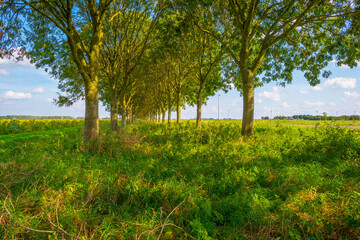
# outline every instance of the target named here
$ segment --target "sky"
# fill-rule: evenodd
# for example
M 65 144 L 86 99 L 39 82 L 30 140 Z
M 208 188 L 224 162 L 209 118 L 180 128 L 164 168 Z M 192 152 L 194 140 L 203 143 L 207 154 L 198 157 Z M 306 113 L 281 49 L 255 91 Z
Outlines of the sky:
M 274 82 L 255 89 L 255 120 L 265 116 L 273 117 L 278 116 L 289 116 L 302 114 L 321 115 L 325 112 L 329 115 L 334 116 L 360 114 L 360 67 L 351 69 L 346 66 L 336 66 L 336 62 L 332 61 L 325 70 L 331 70 L 332 74 L 328 79 L 321 79 L 321 83 L 315 87 L 311 87 L 304 77 L 302 72 L 296 71 L 293 75 L 293 83 L 284 87 L 278 86 Z M 84 101 L 80 101 L 69 107 L 58 107 L 52 103 L 59 90 L 57 80 L 52 78 L 42 69 L 37 69 L 27 60 L 15 63 L 12 59 L 0 59 L 0 116 L 11 115 L 56 116 L 84 117 L 85 107 Z M 221 118 L 242 119 L 242 98 L 237 90 L 233 89 L 226 93 L 221 91 L 212 96 L 202 110 L 203 118 Z M 191 119 L 196 117 L 196 108 L 187 106 L 182 112 L 182 119 Z M 99 118 L 105 118 L 111 116 L 100 103 L 99 108 Z M 176 116 L 173 112 L 172 117 Z

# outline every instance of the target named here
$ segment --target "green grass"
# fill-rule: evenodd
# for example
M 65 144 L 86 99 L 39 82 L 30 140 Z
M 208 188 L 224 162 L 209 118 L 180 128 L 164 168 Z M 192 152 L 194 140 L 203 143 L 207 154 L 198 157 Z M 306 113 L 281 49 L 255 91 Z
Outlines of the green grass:
M 360 126 L 360 121 L 356 120 L 346 120 L 348 121 L 342 120 L 329 120 L 323 121 L 325 120 L 320 121 L 310 120 L 255 120 L 256 122 L 260 123 L 266 123 L 266 122 L 275 124 L 288 125 L 310 125 L 314 126 L 315 125 L 322 126 L 326 125 L 339 126 Z
M 58 119 L 33 120 L 10 119 L 0 119 L 0 135 L 8 135 L 24 133 L 28 132 L 52 130 L 64 128 L 78 127 L 84 125 L 84 120 L 72 119 L 66 119 L 62 120 Z
M 358 239 L 360 235 L 360 134 L 358 130 L 331 127 L 311 128 L 300 128 L 260 121 L 256 123 L 254 137 L 242 137 L 239 121 L 205 121 L 201 130 L 196 130 L 194 121 L 185 121 L 178 125 L 157 124 L 148 122 L 138 122 L 123 129 L 118 133 L 111 133 L 104 122 L 101 129 L 101 139 L 95 151 L 88 151 L 82 140 L 82 130 L 60 131 L 36 135 L 30 138 L 4 139 L 0 140 L 0 216 L 2 224 L 16 226 L 15 219 L 24 226 L 40 230 L 58 230 L 57 225 L 71 234 L 83 239 L 158 239 L 212 239 Z M 62 233 L 39 233 L 22 228 L 0 226 L 0 239 L 62 239 Z M 4 203 L 14 219 L 6 212 Z
M 51 135 L 59 133 L 62 133 L 72 131 L 76 131 L 80 129 L 83 129 L 83 127 L 70 127 L 72 128 L 67 128 L 52 130 L 43 131 L 39 131 L 24 133 L 8 135 L 0 135 L 0 141 L 14 141 L 26 139 L 39 137 Z

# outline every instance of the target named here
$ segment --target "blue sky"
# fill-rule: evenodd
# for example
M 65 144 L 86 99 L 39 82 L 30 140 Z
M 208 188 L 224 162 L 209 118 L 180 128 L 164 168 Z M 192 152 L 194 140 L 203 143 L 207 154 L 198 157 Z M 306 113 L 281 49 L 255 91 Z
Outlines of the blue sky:
M 339 115 L 360 114 L 360 67 L 351 69 L 345 66 L 338 67 L 335 62 L 331 62 L 327 68 L 333 74 L 327 79 L 322 79 L 321 83 L 315 87 L 311 87 L 303 76 L 302 72 L 294 72 L 294 79 L 292 84 L 288 85 L 284 88 L 272 83 L 266 85 L 255 90 L 255 118 L 258 119 L 264 116 L 277 116 L 281 115 L 290 116 L 297 114 L 309 114 L 313 115 L 325 112 L 329 115 Z M 7 115 L 65 116 L 84 117 L 84 102 L 80 101 L 71 107 L 57 107 L 52 103 L 52 99 L 56 97 L 57 90 L 57 81 L 49 76 L 41 69 L 37 69 L 26 60 L 21 62 L 15 63 L 11 60 L 5 59 L 0 59 L 0 116 Z M 220 118 L 226 118 L 241 119 L 242 115 L 242 98 L 236 90 L 232 90 L 227 93 L 221 92 L 210 98 L 207 104 L 203 106 L 203 118 L 218 118 L 218 100 L 220 100 Z M 182 113 L 182 118 L 187 119 L 196 117 L 196 109 L 193 107 L 188 107 Z M 109 117 L 109 114 L 101 104 L 99 114 L 101 118 Z M 171 116 L 175 117 L 175 113 Z

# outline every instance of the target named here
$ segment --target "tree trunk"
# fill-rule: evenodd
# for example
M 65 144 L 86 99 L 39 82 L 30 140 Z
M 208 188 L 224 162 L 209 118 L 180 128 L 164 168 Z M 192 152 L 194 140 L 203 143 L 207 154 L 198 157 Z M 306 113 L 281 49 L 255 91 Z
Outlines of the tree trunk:
M 177 95 L 177 123 L 180 123 L 181 121 L 181 92 L 178 92 Z
M 171 124 L 171 111 L 172 107 L 171 98 L 171 94 L 169 90 L 167 94 L 168 94 L 168 124 Z
M 127 123 L 128 125 L 131 121 L 131 108 L 128 108 L 127 111 Z
M 197 111 L 196 122 L 196 126 L 197 128 L 201 128 L 201 115 L 202 101 L 203 93 L 204 81 L 200 80 L 200 86 L 197 98 Z
M 166 113 L 165 107 L 162 111 L 162 123 L 165 123 L 165 111 Z
M 243 109 L 242 130 L 242 135 L 253 135 L 254 131 L 253 127 L 254 121 L 254 78 L 253 74 L 249 71 L 246 71 L 246 73 L 242 74 L 243 84 Z
M 110 113 L 111 115 L 111 130 L 114 131 L 118 131 L 118 101 L 118 97 L 115 90 L 112 94 L 111 105 Z
M 88 82 L 85 87 L 85 119 L 84 136 L 84 140 L 93 142 L 98 140 L 99 134 L 99 128 L 98 107 L 98 79 L 95 75 L 93 81 Z
M 94 24 L 93 29 L 93 36 L 91 41 L 89 63 L 87 64 L 83 57 L 81 47 L 77 40 L 76 42 L 75 31 L 76 31 L 73 25 L 69 26 L 70 31 L 67 33 L 68 41 L 72 55 L 74 61 L 77 66 L 78 70 L 84 81 L 85 91 L 85 115 L 84 138 L 84 142 L 96 142 L 99 137 L 99 126 L 98 105 L 99 101 L 98 92 L 98 58 L 100 49 L 102 42 L 103 33 L 101 24 Z
M 126 109 L 125 108 L 121 108 L 122 123 L 123 126 L 127 125 L 126 124 Z
M 171 107 L 169 107 L 168 110 L 168 124 L 171 124 Z
M 98 80 L 99 64 L 98 60 L 100 53 L 101 46 L 103 42 L 103 26 L 99 20 L 92 26 L 94 34 L 92 37 L 90 49 L 89 60 L 88 73 L 91 79 L 91 80 L 85 83 L 85 116 L 84 139 L 86 141 L 91 141 L 92 143 L 96 142 L 99 138 L 99 118 L 98 107 L 99 101 L 98 84 Z

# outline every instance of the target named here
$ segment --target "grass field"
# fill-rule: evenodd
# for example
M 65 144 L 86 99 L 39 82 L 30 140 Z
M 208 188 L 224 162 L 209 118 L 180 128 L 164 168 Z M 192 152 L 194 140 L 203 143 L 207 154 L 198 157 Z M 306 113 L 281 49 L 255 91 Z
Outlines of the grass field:
M 125 127 L 118 133 L 110 133 L 108 122 L 102 122 L 100 143 L 93 152 L 89 152 L 82 141 L 83 129 L 79 127 L 56 130 L 0 136 L 0 239 L 200 239 L 360 239 L 360 130 L 328 126 L 324 123 L 318 123 L 324 127 L 305 128 L 285 125 L 301 123 L 278 121 L 257 121 L 255 128 L 255 137 L 242 137 L 240 121 L 204 121 L 202 130 L 196 130 L 194 121 L 185 121 L 180 124 L 159 124 L 148 122 L 139 122 Z
M 67 119 L 63 120 L 57 119 L 35 120 L 8 119 L 0 119 L 0 135 L 4 135 L 24 133 L 29 132 L 42 131 L 53 130 L 63 128 L 78 127 L 84 125 L 84 120 L 72 119 Z

